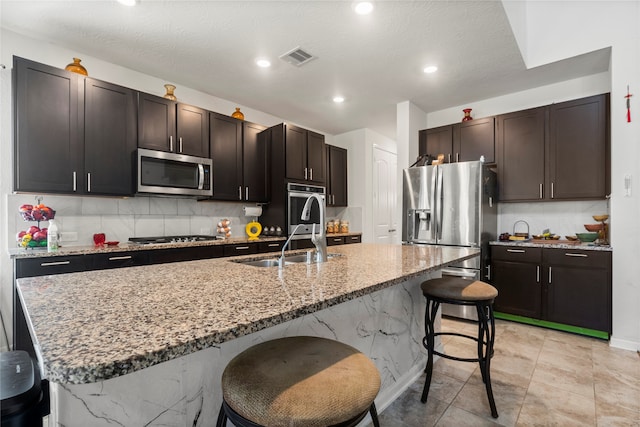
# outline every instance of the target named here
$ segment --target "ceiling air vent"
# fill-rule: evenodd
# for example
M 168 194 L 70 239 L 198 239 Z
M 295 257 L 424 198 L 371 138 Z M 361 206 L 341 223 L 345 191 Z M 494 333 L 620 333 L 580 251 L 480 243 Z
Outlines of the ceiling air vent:
M 297 47 L 292 50 L 280 56 L 280 58 L 289 63 L 298 67 L 316 58 L 307 52 L 306 52 L 299 47 Z

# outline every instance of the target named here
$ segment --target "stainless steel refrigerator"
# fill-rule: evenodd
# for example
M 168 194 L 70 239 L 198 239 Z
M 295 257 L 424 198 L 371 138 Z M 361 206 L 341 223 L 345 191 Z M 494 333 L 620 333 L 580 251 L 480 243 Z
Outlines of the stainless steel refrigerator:
M 403 243 L 408 244 L 474 247 L 481 249 L 480 258 L 475 258 L 447 268 L 443 270 L 443 275 L 459 276 L 469 280 L 490 281 L 490 264 L 489 241 L 497 239 L 497 207 L 495 202 L 496 186 L 496 173 L 480 161 L 472 161 L 429 166 L 412 167 L 404 170 L 403 177 L 403 216 L 402 229 Z M 443 305 L 443 314 L 457 317 L 473 319 L 477 318 L 474 307 Z

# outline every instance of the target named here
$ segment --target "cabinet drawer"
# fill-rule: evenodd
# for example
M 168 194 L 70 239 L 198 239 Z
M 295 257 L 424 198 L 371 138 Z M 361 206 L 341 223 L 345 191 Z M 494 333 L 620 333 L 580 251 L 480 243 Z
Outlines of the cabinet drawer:
M 152 250 L 148 251 L 148 264 L 155 264 L 175 262 L 195 260 L 215 258 L 223 256 L 223 251 L 221 245 L 213 245 L 209 246 L 192 247 L 180 248 L 173 248 Z
M 327 239 L 327 244 L 328 246 L 339 245 L 343 245 L 345 242 L 345 238 L 343 237 L 335 237 L 329 236 L 325 239 Z
M 596 268 L 611 268 L 611 253 L 603 251 L 580 250 L 568 249 L 546 249 L 544 252 L 544 263 L 551 265 L 559 265 L 585 267 Z
M 345 239 L 345 244 L 357 243 L 361 243 L 362 236 L 360 235 L 356 235 L 358 236 L 346 236 Z
M 499 260 L 510 261 L 525 262 L 540 263 L 542 260 L 542 248 L 525 247 L 517 246 L 491 246 L 491 254 L 492 260 Z
M 258 243 L 247 243 L 245 244 L 229 245 L 225 245 L 223 251 L 223 256 L 233 256 L 250 254 L 254 254 L 258 253 Z
M 87 258 L 83 255 L 77 255 L 75 256 L 65 256 L 47 257 L 28 259 L 17 259 L 15 264 L 16 268 L 16 278 L 41 276 L 83 271 L 87 269 Z
M 93 262 L 92 269 L 96 270 L 117 268 L 144 265 L 148 263 L 148 254 L 143 251 L 137 251 L 135 252 L 105 253 L 92 255 Z
M 272 252 L 281 251 L 283 244 L 284 246 L 284 241 L 278 241 L 274 242 L 259 242 L 258 245 L 258 252 L 261 253 Z

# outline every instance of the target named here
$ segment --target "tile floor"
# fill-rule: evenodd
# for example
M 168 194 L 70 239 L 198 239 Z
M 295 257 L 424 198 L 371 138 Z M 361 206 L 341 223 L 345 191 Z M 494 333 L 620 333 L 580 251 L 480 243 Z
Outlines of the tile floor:
M 496 342 L 491 368 L 492 385 L 499 415 L 498 420 L 491 417 L 485 390 L 477 364 L 440 359 L 436 362 L 428 402 L 424 406 L 420 401 L 424 379 L 424 375 L 393 403 L 380 414 L 380 425 L 386 427 L 471 426 L 499 425 L 508 426 L 629 426 L 640 427 L 640 355 L 635 352 L 611 348 L 606 341 L 505 321 L 497 320 L 496 325 Z M 455 337 L 443 337 L 444 352 L 473 358 L 475 350 L 473 342 Z M 476 334 L 476 324 L 443 318 L 443 330 Z

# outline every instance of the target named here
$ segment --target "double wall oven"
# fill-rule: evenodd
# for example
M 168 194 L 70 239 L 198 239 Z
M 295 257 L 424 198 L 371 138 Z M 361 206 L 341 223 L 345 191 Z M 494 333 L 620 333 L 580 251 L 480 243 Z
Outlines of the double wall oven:
M 292 234 L 298 225 L 299 225 L 293 238 L 294 240 L 307 239 L 311 237 L 314 223 L 317 234 L 325 224 L 320 224 L 320 207 L 315 199 L 311 207 L 309 220 L 302 220 L 302 212 L 306 201 L 312 194 L 319 194 L 326 205 L 325 195 L 326 192 L 325 187 L 305 184 L 291 183 L 287 183 L 287 221 L 288 235 Z

